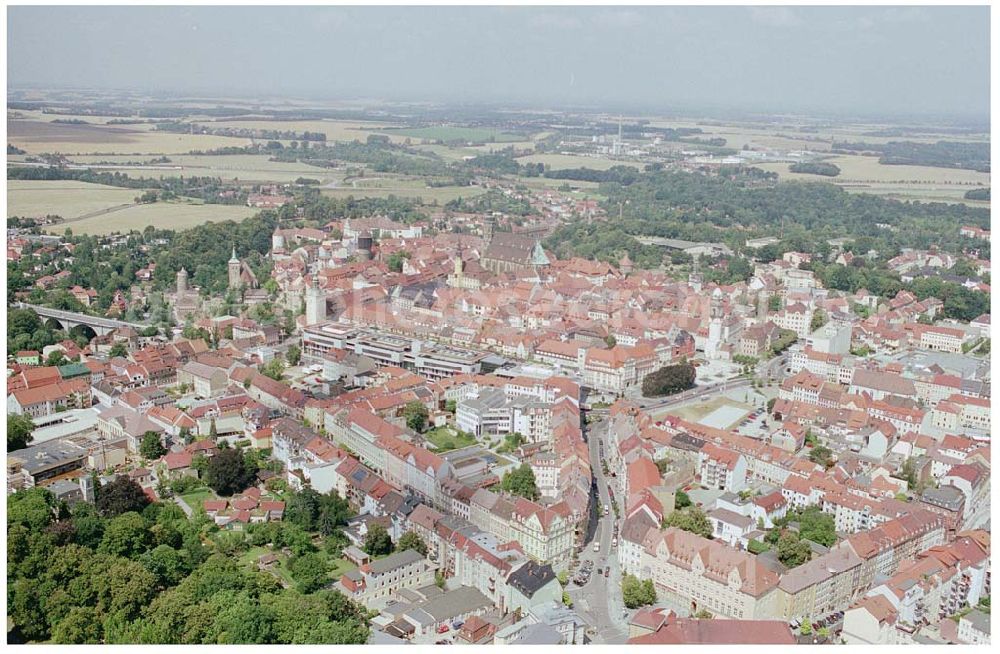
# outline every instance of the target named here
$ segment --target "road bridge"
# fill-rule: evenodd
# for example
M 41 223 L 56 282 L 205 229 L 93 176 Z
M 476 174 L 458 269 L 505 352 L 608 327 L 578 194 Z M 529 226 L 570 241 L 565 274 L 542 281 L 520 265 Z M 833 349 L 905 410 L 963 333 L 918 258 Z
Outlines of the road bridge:
M 21 302 L 17 305 L 21 308 L 30 309 L 44 319 L 56 321 L 64 331 L 68 331 L 80 325 L 84 325 L 90 328 L 98 335 L 106 335 L 115 330 L 127 327 L 140 331 L 148 327 L 148 325 L 112 319 L 56 309 Z

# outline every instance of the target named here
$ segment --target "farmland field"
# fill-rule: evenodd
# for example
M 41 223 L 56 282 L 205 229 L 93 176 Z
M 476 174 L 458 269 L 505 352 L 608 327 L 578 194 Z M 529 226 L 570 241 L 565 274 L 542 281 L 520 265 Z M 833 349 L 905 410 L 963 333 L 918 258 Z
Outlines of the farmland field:
M 185 153 L 195 150 L 205 150 L 224 147 L 249 145 L 248 139 L 151 131 L 148 125 L 120 126 L 55 124 L 50 122 L 15 120 L 8 120 L 8 142 L 30 154 L 57 153 L 68 155 L 93 154 L 137 154 L 168 155 Z
M 319 179 L 323 184 L 338 179 L 343 175 L 334 169 L 317 167 L 297 162 L 272 162 L 267 155 L 250 155 L 173 155 L 169 157 L 170 163 L 159 165 L 155 168 L 134 168 L 114 169 L 132 177 L 142 177 L 157 178 L 179 176 L 202 176 L 217 177 L 225 181 L 238 180 L 246 182 L 272 182 L 276 183 L 291 182 L 300 177 Z M 73 163 L 87 164 L 104 163 L 125 163 L 138 161 L 137 157 L 121 156 L 99 156 L 91 155 L 72 157 Z
M 842 170 L 839 176 L 830 178 L 806 174 L 789 172 L 787 163 L 766 163 L 754 165 L 763 169 L 777 172 L 781 180 L 825 181 L 844 186 L 848 191 L 871 193 L 906 200 L 953 202 L 962 202 L 975 206 L 990 206 L 987 202 L 968 201 L 963 198 L 965 192 L 976 187 L 989 187 L 991 174 L 969 170 L 907 165 L 884 165 L 879 163 L 877 158 L 857 155 L 840 155 L 823 160 L 838 166 Z
M 216 128 L 252 129 L 302 132 L 306 131 L 324 133 L 329 141 L 365 141 L 370 134 L 378 133 L 393 134 L 397 125 L 389 122 L 325 120 L 283 121 L 279 120 L 246 120 L 200 121 L 194 120 L 196 124 L 204 127 Z M 395 141 L 405 141 L 405 136 L 391 139 Z
M 399 136 L 432 141 L 451 141 L 462 140 L 472 142 L 481 142 L 490 140 L 491 138 L 497 142 L 514 142 L 526 140 L 524 135 L 501 132 L 492 129 L 442 126 L 435 127 L 387 129 L 380 132 L 391 136 L 395 135 Z
M 245 206 L 188 203 L 184 202 L 159 202 L 151 204 L 138 205 L 96 217 L 82 219 L 65 224 L 51 226 L 48 231 L 59 234 L 68 226 L 77 234 L 94 234 L 98 235 L 133 230 L 141 230 L 150 224 L 162 229 L 185 230 L 207 222 L 219 222 L 227 220 L 239 221 L 258 213 L 258 209 Z
M 7 216 L 38 217 L 48 215 L 59 215 L 67 220 L 96 211 L 132 202 L 142 191 L 135 189 L 128 189 L 76 181 L 56 181 L 8 180 L 7 185 L 8 199 Z

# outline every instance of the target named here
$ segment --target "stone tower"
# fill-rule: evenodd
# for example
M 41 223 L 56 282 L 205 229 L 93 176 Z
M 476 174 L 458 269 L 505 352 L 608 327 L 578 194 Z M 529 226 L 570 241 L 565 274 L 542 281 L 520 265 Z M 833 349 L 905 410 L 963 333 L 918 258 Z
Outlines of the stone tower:
M 228 286 L 231 290 L 239 287 L 241 283 L 241 263 L 236 254 L 235 248 L 233 246 L 232 255 L 228 263 Z
M 708 337 L 705 347 L 705 352 L 708 359 L 715 359 L 719 357 L 719 351 L 722 340 L 723 296 L 721 289 L 717 288 L 712 293 L 710 304 L 710 319 Z
M 692 272 L 689 274 L 688 283 L 696 293 L 701 293 L 702 285 L 703 278 L 699 268 L 699 255 L 694 255 Z
M 305 321 L 307 326 L 311 326 L 326 321 L 326 298 L 324 292 L 319 287 L 312 283 L 307 286 L 305 293 Z
M 176 293 L 178 297 L 184 296 L 188 289 L 188 274 L 185 268 L 183 267 L 176 273 Z
M 767 292 L 763 290 L 758 292 L 757 301 L 757 317 L 761 322 L 765 321 L 768 313 L 769 301 L 769 297 Z
M 483 229 L 483 237 L 487 244 L 491 242 L 493 235 L 495 231 L 495 219 L 491 216 L 487 216 L 484 218 Z
M 364 262 L 372 260 L 372 252 L 374 245 L 373 237 L 370 231 L 366 229 L 358 234 L 357 241 L 357 247 L 356 252 L 358 260 Z
M 280 228 L 276 228 L 272 235 L 272 251 L 279 252 L 284 251 L 285 245 L 285 238 L 283 233 Z

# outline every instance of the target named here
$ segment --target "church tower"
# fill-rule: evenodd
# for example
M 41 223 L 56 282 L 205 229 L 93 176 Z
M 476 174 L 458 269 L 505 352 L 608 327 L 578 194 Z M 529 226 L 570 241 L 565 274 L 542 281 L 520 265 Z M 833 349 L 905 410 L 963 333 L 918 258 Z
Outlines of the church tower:
M 176 279 L 176 293 L 179 298 L 185 295 L 188 289 L 188 274 L 185 268 L 183 267 L 177 272 Z
M 699 255 L 694 255 L 692 272 L 689 274 L 688 283 L 696 293 L 701 293 L 703 277 L 699 269 Z
M 236 254 L 235 248 L 233 246 L 232 255 L 228 263 L 228 286 L 231 290 L 239 287 L 241 283 L 241 263 Z
M 495 219 L 491 216 L 487 216 L 484 218 L 483 229 L 483 237 L 487 244 L 487 245 L 491 242 L 493 235 L 495 231 Z

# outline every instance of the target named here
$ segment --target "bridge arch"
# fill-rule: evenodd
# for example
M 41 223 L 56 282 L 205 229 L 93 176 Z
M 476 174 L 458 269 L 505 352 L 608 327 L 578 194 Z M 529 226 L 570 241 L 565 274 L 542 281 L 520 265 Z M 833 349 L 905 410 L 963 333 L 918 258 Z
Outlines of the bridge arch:
M 96 330 L 88 325 L 83 323 L 73 326 L 68 332 L 69 338 L 76 340 L 76 336 L 82 336 L 87 339 L 88 343 L 94 339 L 98 334 Z
M 54 317 L 43 317 L 43 326 L 47 329 L 59 331 L 67 331 L 66 327 L 61 320 Z

